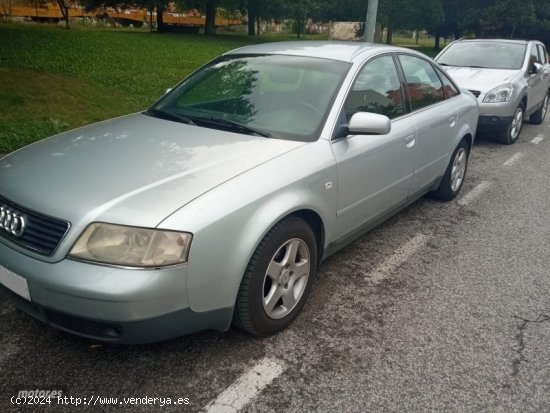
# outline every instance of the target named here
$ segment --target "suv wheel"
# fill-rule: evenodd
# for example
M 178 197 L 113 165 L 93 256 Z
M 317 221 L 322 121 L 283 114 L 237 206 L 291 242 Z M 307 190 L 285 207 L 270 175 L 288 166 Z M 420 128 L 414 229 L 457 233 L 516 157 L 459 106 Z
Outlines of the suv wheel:
M 544 121 L 548 108 L 549 100 L 550 98 L 548 92 L 543 102 L 543 105 L 535 112 L 530 116 L 530 123 L 535 124 L 540 124 Z
M 507 145 L 514 144 L 518 139 L 520 135 L 523 126 L 524 114 L 524 107 L 523 103 L 520 103 L 515 112 L 513 118 L 508 126 L 500 133 L 499 138 L 500 142 Z

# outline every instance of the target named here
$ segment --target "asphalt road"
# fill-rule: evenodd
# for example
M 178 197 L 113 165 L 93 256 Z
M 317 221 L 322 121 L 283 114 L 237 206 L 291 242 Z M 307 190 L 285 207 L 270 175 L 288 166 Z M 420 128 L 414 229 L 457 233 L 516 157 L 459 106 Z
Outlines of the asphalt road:
M 550 243 L 550 121 L 540 126 L 526 125 L 518 144 L 505 146 L 479 139 L 472 153 L 467 180 L 458 199 L 448 204 L 424 198 L 323 263 L 304 311 L 291 328 L 271 338 L 256 339 L 234 329 L 226 333 L 205 332 L 159 344 L 133 347 L 101 345 L 56 331 L 39 323 L 0 299 L 0 411 L 104 411 L 383 412 L 550 412 L 550 255 L 547 250 Z M 96 402 L 96 406 L 53 405 L 21 407 L 10 404 L 10 398 L 21 389 L 62 389 L 64 395 Z M 188 398 L 188 405 L 123 405 L 122 397 L 145 397 Z M 119 397 L 116 407 L 99 406 L 99 398 Z

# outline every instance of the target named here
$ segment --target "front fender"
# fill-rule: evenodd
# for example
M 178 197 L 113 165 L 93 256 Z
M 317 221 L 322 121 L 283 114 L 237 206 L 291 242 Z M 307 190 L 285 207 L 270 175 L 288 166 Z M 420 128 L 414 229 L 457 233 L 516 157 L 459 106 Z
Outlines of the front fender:
M 244 272 L 254 251 L 265 235 L 278 221 L 294 212 L 305 209 L 315 212 L 323 221 L 325 228 L 325 240 L 329 240 L 334 226 L 337 197 L 336 186 L 325 185 L 329 182 L 336 182 L 336 166 L 329 143 L 323 139 L 306 145 L 268 162 L 215 188 L 181 209 L 164 221 L 158 228 L 190 231 L 193 235 L 188 262 L 187 295 L 192 311 L 201 312 L 222 308 L 233 307 Z

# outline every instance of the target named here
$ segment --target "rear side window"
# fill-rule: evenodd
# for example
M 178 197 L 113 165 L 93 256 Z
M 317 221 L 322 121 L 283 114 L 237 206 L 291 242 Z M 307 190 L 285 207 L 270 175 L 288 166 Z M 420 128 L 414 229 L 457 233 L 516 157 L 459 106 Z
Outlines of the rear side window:
M 446 98 L 450 98 L 456 96 L 461 93 L 459 91 L 445 73 L 438 69 L 436 69 L 437 72 L 443 84 L 444 89 Z
M 402 89 L 398 74 L 393 58 L 389 54 L 375 59 L 367 63 L 357 77 L 345 103 L 345 112 L 348 122 L 356 112 L 368 112 L 380 114 L 387 116 L 392 119 L 405 114 Z
M 399 58 L 405 77 L 412 108 L 413 111 L 436 103 L 445 99 L 445 95 L 443 85 L 433 66 L 427 61 L 417 57 L 408 55 L 400 55 Z
M 546 64 L 548 63 L 548 59 L 547 52 L 544 46 L 539 44 L 537 47 L 539 56 L 539 60 L 542 64 Z

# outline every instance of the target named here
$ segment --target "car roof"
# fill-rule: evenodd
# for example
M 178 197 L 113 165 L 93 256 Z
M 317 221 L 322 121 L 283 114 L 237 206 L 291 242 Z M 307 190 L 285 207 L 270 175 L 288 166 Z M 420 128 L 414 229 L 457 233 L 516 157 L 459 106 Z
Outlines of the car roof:
M 381 44 L 352 41 L 289 41 L 285 42 L 276 42 L 247 46 L 230 51 L 225 55 L 238 54 L 262 54 L 285 55 L 299 56 L 317 58 L 323 58 L 348 62 L 352 62 L 359 56 L 376 54 L 386 51 L 404 51 L 408 53 L 413 53 L 425 57 L 426 56 L 408 49 Z
M 488 42 L 518 44 L 527 44 L 531 42 L 538 42 L 534 40 L 509 39 L 460 39 L 456 41 L 459 42 Z

